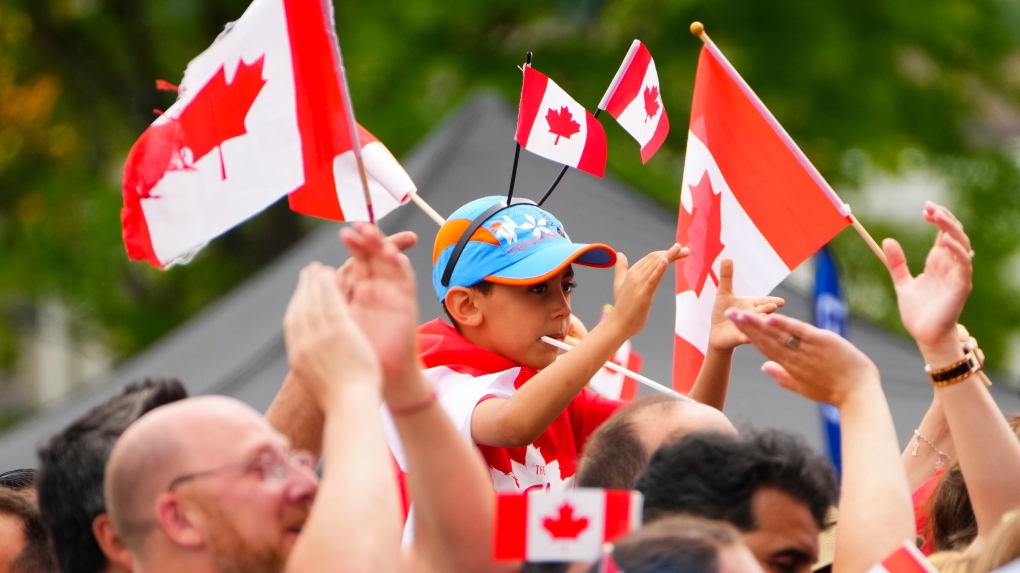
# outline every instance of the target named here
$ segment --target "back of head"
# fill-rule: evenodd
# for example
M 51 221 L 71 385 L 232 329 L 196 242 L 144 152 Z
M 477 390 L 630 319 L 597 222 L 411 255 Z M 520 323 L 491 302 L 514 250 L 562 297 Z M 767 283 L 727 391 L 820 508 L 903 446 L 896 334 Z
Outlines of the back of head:
M 727 548 L 743 546 L 739 533 L 727 524 L 688 517 L 673 517 L 660 520 L 617 541 L 611 556 L 620 569 L 629 573 L 717 573 L 724 558 L 722 554 Z
M 54 557 L 51 550 L 47 534 L 39 515 L 38 509 L 32 498 L 8 489 L 0 489 L 0 516 L 8 516 L 20 522 L 24 543 L 20 551 L 11 562 L 8 570 L 12 573 L 48 573 L 57 571 Z M 1 567 L 9 564 L 0 563 Z
M 17 492 L 28 493 L 34 494 L 37 476 L 37 471 L 33 469 L 17 469 L 0 474 L 0 489 L 5 489 Z
M 628 490 L 633 489 L 638 477 L 646 465 L 650 456 L 641 440 L 636 427 L 635 419 L 649 414 L 651 410 L 665 409 L 678 401 L 667 396 L 659 394 L 638 399 L 621 408 L 602 424 L 587 440 L 581 458 L 578 463 L 577 478 L 577 487 L 589 487 Z
M 140 384 L 131 384 L 120 394 L 96 407 L 54 437 L 39 450 L 40 466 L 38 489 L 40 512 L 54 545 L 60 569 L 64 573 L 98 573 L 106 567 L 107 561 L 92 533 L 92 521 L 106 510 L 103 482 L 106 463 L 116 441 L 129 425 L 146 413 L 160 406 L 185 398 L 187 394 L 179 380 L 167 377 L 146 380 Z
M 746 430 L 739 437 L 720 433 L 692 433 L 673 443 L 660 447 L 652 456 L 647 467 L 638 480 L 636 488 L 644 495 L 645 523 L 676 514 L 686 514 L 727 522 L 746 532 L 757 528 L 752 507 L 752 497 L 759 488 L 773 488 L 805 504 L 820 529 L 824 529 L 826 512 L 837 501 L 837 485 L 834 471 L 828 460 L 812 451 L 798 436 L 777 430 L 754 431 Z

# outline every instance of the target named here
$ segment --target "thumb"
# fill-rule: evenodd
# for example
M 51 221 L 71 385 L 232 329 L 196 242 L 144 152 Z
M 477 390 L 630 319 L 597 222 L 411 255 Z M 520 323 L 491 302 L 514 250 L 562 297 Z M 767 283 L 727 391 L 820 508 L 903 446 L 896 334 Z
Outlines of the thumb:
M 899 286 L 911 280 L 912 276 L 908 267 L 904 252 L 901 246 L 895 239 L 888 238 L 883 241 L 882 245 L 887 261 L 886 265 L 895 286 Z
M 614 296 L 621 286 L 626 276 L 629 266 L 628 260 L 625 254 L 621 252 L 617 252 L 617 260 L 614 269 Z
M 723 259 L 720 263 L 719 285 L 718 286 L 717 293 L 732 294 L 733 267 L 733 261 L 730 259 Z
M 796 381 L 786 370 L 783 366 L 776 362 L 772 361 L 767 361 L 762 365 L 761 370 L 775 379 L 780 386 L 788 390 L 799 394 L 799 385 Z

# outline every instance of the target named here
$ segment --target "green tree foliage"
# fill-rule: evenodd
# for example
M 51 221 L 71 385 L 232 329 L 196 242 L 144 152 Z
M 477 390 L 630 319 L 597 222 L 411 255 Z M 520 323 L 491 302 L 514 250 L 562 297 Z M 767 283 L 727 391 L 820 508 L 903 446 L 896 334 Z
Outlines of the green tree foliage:
M 593 110 L 633 38 L 641 38 L 654 53 L 673 129 L 662 152 L 642 167 L 635 144 L 613 121 L 606 121 L 612 173 L 666 205 L 677 206 L 690 103 L 700 42 L 687 31 L 691 20 L 703 20 L 711 36 L 844 199 L 853 205 L 869 169 L 895 173 L 918 165 L 948 180 L 952 204 L 971 231 L 978 252 L 976 290 L 963 318 L 999 365 L 1020 310 L 1012 294 L 1020 215 L 1020 182 L 1014 157 L 1007 153 L 1020 83 L 1020 10 L 1007 0 L 790 0 L 783 2 L 716 0 L 580 0 L 544 2 L 444 0 L 337 1 L 337 24 L 359 119 L 399 156 L 478 87 L 496 88 L 515 104 L 520 88 L 519 66 L 527 50 L 535 51 L 535 66 Z M 126 260 L 119 236 L 120 171 L 129 146 L 153 118 L 152 110 L 169 107 L 173 95 L 154 91 L 154 78 L 177 82 L 187 62 L 209 45 L 224 23 L 241 16 L 247 0 L 0 0 L 0 306 L 7 309 L 43 296 L 58 296 L 103 328 L 122 357 L 146 345 L 293 243 L 311 223 L 278 206 L 211 244 L 190 266 L 163 273 Z M 848 230 L 836 240 L 836 251 L 847 272 L 853 308 L 890 325 L 898 325 L 887 277 L 861 241 Z M 933 233 L 862 220 L 876 235 L 901 237 L 917 271 Z M 9 321 L 5 320 L 4 343 L 9 358 L 13 339 Z

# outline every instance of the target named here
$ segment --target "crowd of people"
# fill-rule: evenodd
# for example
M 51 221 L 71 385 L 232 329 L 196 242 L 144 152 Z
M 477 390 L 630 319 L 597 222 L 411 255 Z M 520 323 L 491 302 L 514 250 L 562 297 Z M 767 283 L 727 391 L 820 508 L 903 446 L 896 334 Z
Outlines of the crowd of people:
M 687 402 L 657 394 L 626 403 L 599 396 L 586 385 L 623 344 L 645 327 L 655 290 L 670 264 L 691 254 L 677 244 L 633 262 L 605 245 L 572 243 L 557 218 L 533 204 L 486 196 L 457 210 L 438 233 L 433 252 L 433 286 L 448 319 L 419 324 L 416 277 L 404 252 L 417 242 L 411 232 L 384 236 L 373 224 L 348 225 L 339 234 L 351 257 L 337 270 L 315 262 L 302 269 L 283 324 L 290 370 L 266 414 L 223 396 L 190 397 L 176 378 L 153 378 L 125 389 L 40 446 L 38 470 L 20 470 L 0 476 L 0 572 L 123 573 L 262 573 L 332 571 L 513 572 L 519 571 L 738 572 L 867 571 L 907 543 L 917 545 L 942 572 L 986 573 L 1020 557 L 1020 423 L 1003 416 L 987 390 L 978 343 L 957 322 L 971 289 L 973 251 L 962 226 L 947 208 L 928 203 L 923 216 L 938 232 L 921 274 L 912 276 L 900 246 L 892 239 L 883 244 L 904 325 L 919 346 L 933 390 L 932 405 L 901 453 L 877 366 L 846 339 L 777 313 L 783 299 L 732 294 L 733 263 L 721 260 L 708 355 Z M 606 546 L 598 560 L 574 563 L 528 563 L 493 560 L 496 493 L 556 491 L 576 487 L 637 490 L 644 498 L 643 526 Z M 735 428 L 724 414 L 733 348 L 752 343 L 768 360 L 762 368 L 785 389 L 838 408 L 842 426 L 842 475 L 795 435 L 773 429 Z M 589 332 L 570 312 L 574 265 L 613 268 L 615 310 Z M 544 343 L 543 336 L 571 344 L 568 353 Z

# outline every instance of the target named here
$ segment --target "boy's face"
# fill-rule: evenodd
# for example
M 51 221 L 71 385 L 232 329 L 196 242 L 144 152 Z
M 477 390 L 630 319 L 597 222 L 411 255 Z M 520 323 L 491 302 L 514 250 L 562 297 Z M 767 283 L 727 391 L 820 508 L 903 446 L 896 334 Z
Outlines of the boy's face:
M 568 332 L 571 313 L 570 294 L 576 285 L 573 281 L 575 271 L 568 265 L 563 271 L 544 282 L 522 286 L 495 284 L 490 294 L 476 296 L 475 301 L 483 318 L 482 322 L 472 334 L 475 343 L 527 367 L 540 369 L 552 364 L 560 351 L 540 340 L 543 335 L 562 341 Z

